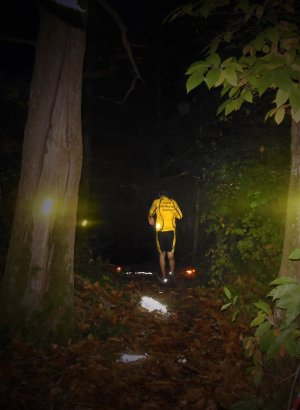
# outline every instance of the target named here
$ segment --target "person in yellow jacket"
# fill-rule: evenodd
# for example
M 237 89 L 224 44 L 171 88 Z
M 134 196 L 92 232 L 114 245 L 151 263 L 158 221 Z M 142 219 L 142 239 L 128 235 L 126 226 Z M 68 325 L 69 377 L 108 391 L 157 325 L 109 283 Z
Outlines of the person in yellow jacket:
M 182 213 L 177 203 L 174 199 L 169 198 L 166 192 L 159 193 L 159 198 L 154 200 L 149 211 L 148 220 L 150 225 L 155 225 L 156 235 L 156 243 L 159 254 L 159 262 L 162 276 L 162 280 L 164 283 L 168 282 L 166 275 L 166 254 L 169 262 L 169 275 L 174 275 L 175 261 L 174 255 L 176 242 L 176 219 L 182 219 Z

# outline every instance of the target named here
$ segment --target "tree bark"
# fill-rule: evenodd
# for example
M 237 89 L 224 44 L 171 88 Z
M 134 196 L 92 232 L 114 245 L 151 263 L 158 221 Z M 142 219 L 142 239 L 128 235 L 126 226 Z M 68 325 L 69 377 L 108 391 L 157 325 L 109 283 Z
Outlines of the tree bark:
M 289 276 L 295 278 L 300 282 L 300 260 L 290 260 L 289 256 L 294 249 L 300 249 L 300 124 L 292 120 L 291 131 L 291 166 L 290 183 L 288 195 L 286 220 L 283 251 L 281 262 L 279 276 Z
M 78 192 L 82 166 L 82 135 L 81 112 L 82 74 L 85 48 L 85 34 L 83 30 L 72 26 L 46 11 L 41 9 L 41 18 L 37 44 L 36 58 L 31 86 L 28 117 L 25 130 L 20 181 L 6 268 L 1 289 L 1 312 L 2 322 L 12 334 L 30 341 L 52 340 L 63 344 L 70 337 L 74 323 L 74 310 L 73 291 L 74 283 L 73 264 Z

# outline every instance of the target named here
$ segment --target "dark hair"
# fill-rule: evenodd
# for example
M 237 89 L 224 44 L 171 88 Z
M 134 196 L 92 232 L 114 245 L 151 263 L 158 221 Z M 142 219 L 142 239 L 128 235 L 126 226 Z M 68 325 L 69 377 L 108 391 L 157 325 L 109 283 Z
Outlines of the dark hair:
M 160 190 L 158 194 L 160 198 L 161 197 L 164 196 L 169 197 L 169 193 L 167 191 L 163 190 L 161 190 L 161 192 Z

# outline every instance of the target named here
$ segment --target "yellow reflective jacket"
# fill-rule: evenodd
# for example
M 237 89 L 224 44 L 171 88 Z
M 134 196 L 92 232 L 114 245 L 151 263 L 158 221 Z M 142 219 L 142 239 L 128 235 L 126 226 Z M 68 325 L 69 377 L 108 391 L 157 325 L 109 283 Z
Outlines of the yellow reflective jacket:
M 182 219 L 182 213 L 176 201 L 165 196 L 162 197 L 154 200 L 150 209 L 149 213 L 149 217 L 153 217 L 156 216 L 156 222 L 155 226 L 157 231 L 171 231 L 175 230 L 176 226 L 176 219 Z

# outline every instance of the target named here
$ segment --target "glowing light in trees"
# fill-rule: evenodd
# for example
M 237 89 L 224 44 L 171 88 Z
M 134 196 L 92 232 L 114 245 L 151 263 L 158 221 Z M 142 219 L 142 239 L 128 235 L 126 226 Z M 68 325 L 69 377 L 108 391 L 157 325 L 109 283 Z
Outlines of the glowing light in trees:
M 86 227 L 88 223 L 87 219 L 83 219 L 85 220 L 82 220 L 81 225 L 82 227 Z

